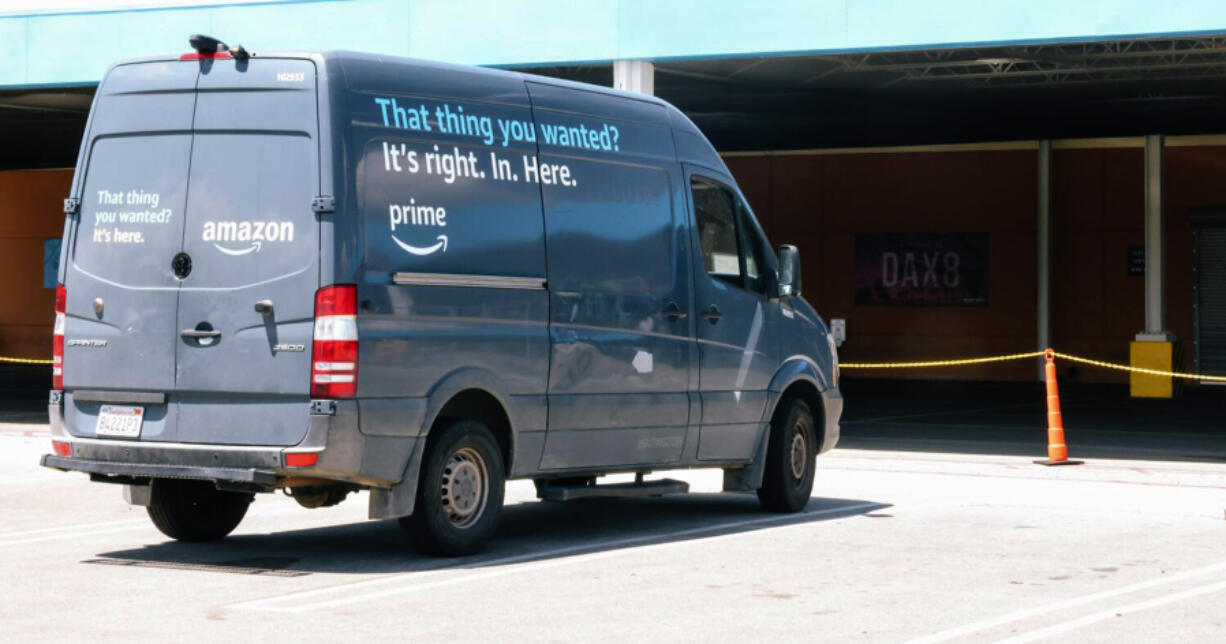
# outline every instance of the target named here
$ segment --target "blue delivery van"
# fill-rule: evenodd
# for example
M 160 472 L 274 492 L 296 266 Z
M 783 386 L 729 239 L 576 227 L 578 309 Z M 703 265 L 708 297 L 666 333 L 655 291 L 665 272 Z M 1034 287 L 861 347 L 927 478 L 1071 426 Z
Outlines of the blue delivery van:
M 533 479 L 542 499 L 682 492 L 685 483 L 640 476 L 664 468 L 722 468 L 727 491 L 755 491 L 767 511 L 798 511 L 811 497 L 815 457 L 837 443 L 842 403 L 836 353 L 823 320 L 801 296 L 800 260 L 795 246 L 771 247 L 726 166 L 698 129 L 674 107 L 656 98 L 519 73 L 355 53 L 264 53 L 193 36 L 191 53 L 118 62 L 97 89 L 68 199 L 56 310 L 54 384 L 49 406 L 53 451 L 42 464 L 124 486 L 127 502 L 143 506 L 161 532 L 180 540 L 218 540 L 238 526 L 255 494 L 283 489 L 308 508 L 336 505 L 352 492 L 368 491 L 370 518 L 396 518 L 423 551 L 451 555 L 475 552 L 495 531 L 507 479 Z M 638 472 L 635 483 L 597 485 L 597 476 Z

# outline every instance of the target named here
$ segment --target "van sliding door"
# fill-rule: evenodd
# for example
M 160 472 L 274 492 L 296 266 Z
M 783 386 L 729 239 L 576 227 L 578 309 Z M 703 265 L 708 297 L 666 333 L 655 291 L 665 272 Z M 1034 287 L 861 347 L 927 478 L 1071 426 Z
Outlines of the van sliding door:
M 542 460 L 542 469 L 645 465 L 677 462 L 681 457 L 689 422 L 689 393 L 695 350 L 692 334 L 688 233 L 682 209 L 676 208 L 680 176 L 664 109 L 655 104 L 529 82 L 539 136 L 541 177 L 556 177 L 541 184 L 547 243 L 551 346 L 548 399 L 548 433 Z

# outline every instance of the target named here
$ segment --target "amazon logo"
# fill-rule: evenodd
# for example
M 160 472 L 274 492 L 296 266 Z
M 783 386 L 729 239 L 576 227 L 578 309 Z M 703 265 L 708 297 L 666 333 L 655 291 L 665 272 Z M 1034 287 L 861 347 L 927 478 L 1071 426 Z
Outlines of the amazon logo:
M 294 236 L 294 222 L 258 221 L 208 221 L 204 223 L 201 240 L 213 243 L 214 247 L 221 252 L 233 256 L 240 256 L 259 252 L 265 243 L 293 242 Z
M 409 243 L 397 237 L 397 228 L 407 228 L 411 230 L 423 228 L 430 229 L 445 228 L 447 214 L 445 208 L 418 204 L 415 199 L 410 199 L 408 204 L 399 205 L 393 204 L 389 206 L 389 225 L 392 241 L 403 250 L 411 255 L 420 256 L 432 255 L 436 252 L 446 252 L 449 238 L 444 234 L 436 234 L 429 244 L 419 245 Z

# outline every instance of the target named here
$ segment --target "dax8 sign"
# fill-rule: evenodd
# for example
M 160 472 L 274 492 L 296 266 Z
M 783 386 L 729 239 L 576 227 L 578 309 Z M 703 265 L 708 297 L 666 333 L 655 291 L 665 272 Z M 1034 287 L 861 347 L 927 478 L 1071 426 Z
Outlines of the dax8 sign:
M 907 233 L 903 234 L 858 234 L 855 241 L 856 273 L 855 301 L 857 305 L 982 306 L 988 304 L 988 235 L 984 233 Z

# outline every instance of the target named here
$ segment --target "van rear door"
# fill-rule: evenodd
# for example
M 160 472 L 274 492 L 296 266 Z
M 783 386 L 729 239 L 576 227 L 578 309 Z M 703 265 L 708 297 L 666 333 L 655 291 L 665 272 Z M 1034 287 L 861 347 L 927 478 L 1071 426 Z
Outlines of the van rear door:
M 319 188 L 318 135 L 315 65 L 308 60 L 263 58 L 240 61 L 222 59 L 200 62 L 183 250 L 192 261 L 191 274 L 182 280 L 178 302 L 176 387 L 179 406 L 179 441 L 205 443 L 289 445 L 299 442 L 306 433 L 315 292 L 319 284 L 319 226 L 311 203 Z
M 77 435 L 93 435 L 99 406 L 97 401 L 75 401 L 71 391 L 86 389 L 168 392 L 175 387 L 176 312 L 179 285 L 170 266 L 182 243 L 197 71 L 196 66 L 175 61 L 121 65 L 112 69 L 99 89 L 81 167 L 78 215 L 69 218 L 64 282 L 67 286 L 64 387 L 70 392 L 65 412 L 69 431 Z M 165 441 L 173 431 L 173 418 L 165 404 L 146 406 L 142 438 Z
M 101 405 L 139 400 L 145 417 L 138 440 L 257 445 L 288 445 L 300 442 L 307 429 L 314 295 L 319 283 L 319 231 L 312 204 L 320 186 L 315 66 L 306 59 L 146 61 L 114 67 L 99 89 L 81 168 L 80 213 L 69 222 L 69 258 L 63 278 L 68 294 L 65 327 L 64 379 L 67 429 L 76 436 L 95 436 Z

